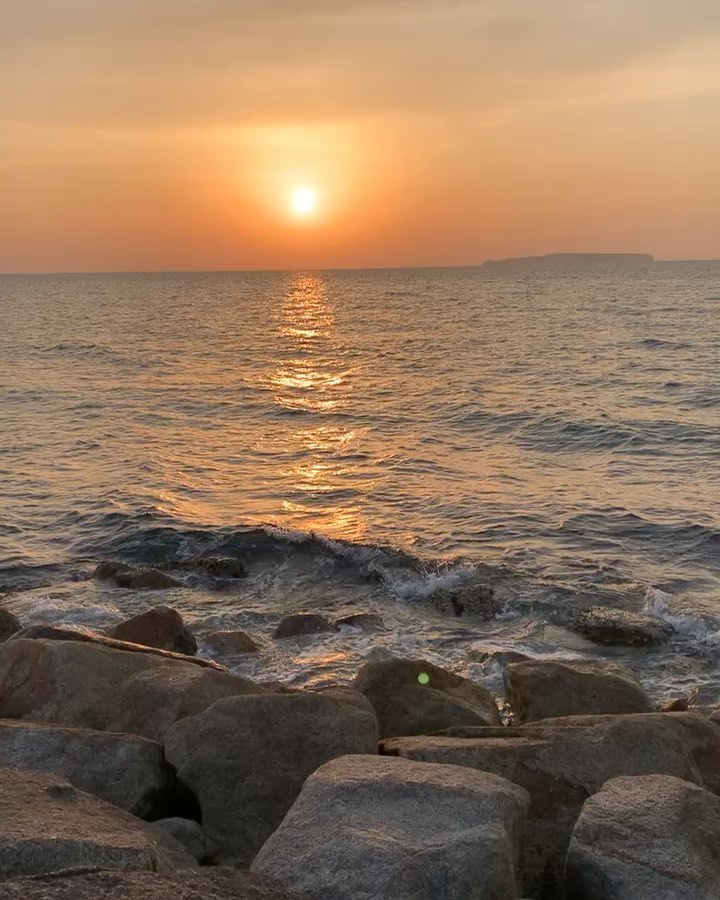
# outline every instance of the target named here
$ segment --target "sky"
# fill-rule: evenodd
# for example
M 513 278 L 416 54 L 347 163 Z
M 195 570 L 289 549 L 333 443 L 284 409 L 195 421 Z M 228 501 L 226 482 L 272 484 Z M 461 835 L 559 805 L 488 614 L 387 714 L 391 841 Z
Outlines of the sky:
M 0 0 L 0 272 L 314 268 L 475 264 L 488 258 L 572 251 L 651 252 L 659 258 L 720 258 L 720 1 L 709 0 L 144 0 Z M 301 187 L 312 193 L 314 211 L 300 215 L 292 207 L 294 192 Z

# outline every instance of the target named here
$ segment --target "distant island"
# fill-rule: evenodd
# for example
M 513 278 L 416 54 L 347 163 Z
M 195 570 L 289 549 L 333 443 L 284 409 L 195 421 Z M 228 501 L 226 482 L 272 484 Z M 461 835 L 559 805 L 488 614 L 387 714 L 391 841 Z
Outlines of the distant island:
M 642 268 L 652 266 L 655 261 L 651 254 L 626 253 L 555 253 L 542 256 L 537 256 L 510 258 L 499 260 L 488 260 L 482 264 L 482 268 L 501 271 L 570 270 L 582 270 L 598 267 L 629 268 Z

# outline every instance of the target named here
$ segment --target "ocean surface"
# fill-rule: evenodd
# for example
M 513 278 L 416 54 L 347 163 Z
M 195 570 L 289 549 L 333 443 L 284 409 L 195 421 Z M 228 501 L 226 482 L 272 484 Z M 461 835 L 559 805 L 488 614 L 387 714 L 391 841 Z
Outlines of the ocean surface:
M 608 657 L 629 664 L 657 698 L 697 693 L 703 702 L 720 696 L 720 263 L 660 263 L 649 269 L 512 275 L 477 269 L 270 273 L 133 274 L 0 277 L 0 595 L 0 601 L 29 622 L 54 621 L 103 628 L 156 603 L 174 604 L 199 634 L 218 628 L 244 628 L 263 646 L 258 656 L 224 660 L 251 677 L 311 686 L 350 680 L 365 659 L 387 653 L 420 656 L 479 680 L 500 694 L 501 670 L 493 652 L 515 650 L 536 657 Z M 567 611 L 590 603 L 652 613 L 676 625 L 675 639 L 662 649 L 597 648 L 562 625 Z M 375 634 L 352 629 L 285 642 L 270 639 L 281 615 L 316 610 L 332 618 L 358 611 L 378 612 L 387 628 Z M 96 562 L 107 559 L 159 565 L 182 579 L 183 588 L 142 595 L 91 579 Z M 489 624 L 442 616 L 427 600 L 435 588 L 492 582 L 500 614 Z M 201 554 L 238 556 L 248 568 L 246 577 L 234 583 L 190 572 L 183 561 Z

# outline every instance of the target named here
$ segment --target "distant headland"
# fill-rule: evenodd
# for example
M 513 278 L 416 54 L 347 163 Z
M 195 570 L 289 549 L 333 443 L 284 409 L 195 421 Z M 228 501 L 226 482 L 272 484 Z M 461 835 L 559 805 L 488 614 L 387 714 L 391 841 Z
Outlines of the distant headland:
M 581 270 L 598 267 L 631 268 L 642 268 L 651 266 L 656 262 L 651 254 L 625 253 L 555 253 L 542 256 L 535 256 L 490 260 L 483 263 L 482 268 L 497 270 L 525 271 L 544 270 Z

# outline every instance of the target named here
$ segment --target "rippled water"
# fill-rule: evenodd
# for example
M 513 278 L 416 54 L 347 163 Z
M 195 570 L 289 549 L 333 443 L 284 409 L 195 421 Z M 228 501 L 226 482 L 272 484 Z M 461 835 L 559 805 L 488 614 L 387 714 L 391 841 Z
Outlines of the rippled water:
M 720 263 L 672 263 L 646 270 L 512 276 L 475 269 L 300 273 L 242 273 L 0 277 L 0 589 L 10 592 L 5 602 L 27 617 L 101 626 L 161 598 L 180 607 L 198 627 L 246 627 L 266 642 L 260 659 L 237 664 L 259 676 L 308 683 L 350 676 L 370 651 L 416 652 L 492 683 L 498 671 L 482 654 L 511 647 L 535 654 L 586 655 L 600 651 L 548 622 L 564 604 L 597 602 L 667 614 L 680 628 L 672 648 L 622 654 L 659 692 L 695 685 L 714 691 L 720 621 Z M 235 553 L 245 559 L 250 575 L 234 588 L 185 575 L 186 589 L 142 597 L 87 580 L 97 559 L 117 558 L 177 567 L 184 557 L 203 551 Z M 376 638 L 351 632 L 277 646 L 267 636 L 280 614 L 305 608 L 339 612 L 367 608 L 382 612 L 389 630 Z M 506 610 L 494 624 L 443 620 L 422 601 L 433 586 L 491 578 Z

